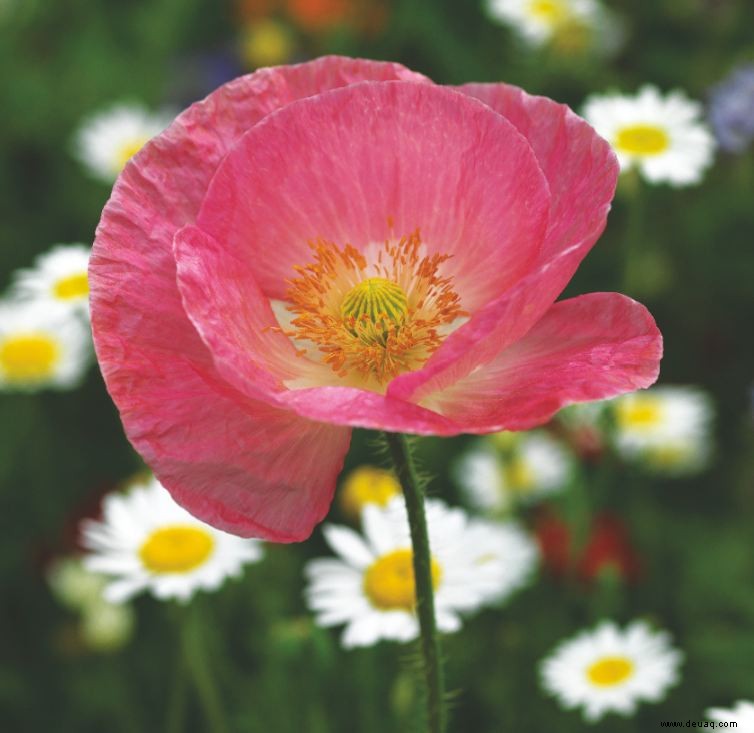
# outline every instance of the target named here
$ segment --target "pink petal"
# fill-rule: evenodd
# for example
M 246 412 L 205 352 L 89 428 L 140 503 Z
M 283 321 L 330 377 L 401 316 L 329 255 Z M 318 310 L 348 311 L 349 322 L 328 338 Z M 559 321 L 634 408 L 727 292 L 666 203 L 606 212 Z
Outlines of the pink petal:
M 109 390 L 121 413 L 127 435 L 176 497 L 190 510 L 215 524 L 241 533 L 292 539 L 309 533 L 314 514 L 323 514 L 322 496 L 329 500 L 348 432 L 313 425 L 250 401 L 219 380 L 212 357 L 186 315 L 178 292 L 171 240 L 178 229 L 194 220 L 216 167 L 239 136 L 272 111 L 299 98 L 366 79 L 424 79 L 399 65 L 329 57 L 302 65 L 265 69 L 227 84 L 180 115 L 167 131 L 145 146 L 119 177 L 99 225 L 90 265 L 92 323 L 99 362 Z M 268 458 L 274 463 L 294 449 L 300 454 L 298 463 L 290 461 L 289 480 L 275 473 L 270 480 L 261 479 L 247 437 L 262 434 L 279 453 Z M 280 503 L 294 514 L 288 518 L 267 508 L 258 510 L 235 495 L 245 491 L 268 492 L 270 505 L 276 490 L 288 489 L 297 480 L 302 479 L 303 511 L 290 499 Z M 204 432 L 213 437 L 217 450 L 225 440 L 226 452 L 195 459 Z M 247 521 L 226 502 L 237 499 L 254 519 Z M 321 468 L 300 476 L 298 467 L 316 463 L 321 460 Z M 256 424 L 260 416 L 273 421 L 270 426 Z M 230 460 L 237 454 L 251 451 L 247 457 Z M 287 450 L 283 438 L 296 439 Z M 320 491 L 320 499 L 307 494 Z M 223 469 L 226 457 L 231 471 Z
M 140 400 L 147 399 L 156 409 L 135 419 L 128 413 L 129 437 L 178 503 L 203 521 L 236 535 L 258 537 L 277 542 L 303 541 L 327 513 L 350 441 L 350 429 L 311 422 L 259 402 L 241 401 L 235 393 L 225 395 L 197 385 L 185 374 L 177 373 L 175 390 L 171 393 L 162 386 L 155 395 L 142 389 Z M 162 400 L 162 410 L 156 408 L 157 400 Z
M 566 107 L 547 98 L 528 95 L 519 88 L 504 84 L 468 84 L 458 89 L 480 100 L 505 117 L 527 138 L 546 177 L 552 196 L 548 230 L 537 261 L 514 290 L 503 294 L 480 311 L 464 326 L 451 335 L 421 370 L 399 377 L 391 383 L 389 393 L 397 398 L 418 400 L 420 395 L 443 388 L 482 365 L 520 337 L 545 313 L 571 278 L 583 258 L 604 230 L 619 171 L 617 161 L 609 145 L 583 120 Z
M 454 91 L 432 85 L 398 81 L 355 85 L 293 103 L 250 130 L 225 157 L 211 184 L 196 224 L 224 246 L 216 256 L 234 260 L 233 266 L 221 259 L 210 268 L 220 275 L 242 262 L 267 297 L 284 299 L 295 266 L 313 261 L 308 243 L 320 238 L 361 248 L 419 229 L 429 251 L 454 255 L 445 266 L 466 309 L 473 310 L 498 295 L 531 269 L 539 254 L 549 206 L 547 186 L 529 145 L 505 119 L 480 103 Z
M 625 296 L 613 293 L 594 293 L 556 303 L 524 337 L 479 369 L 457 381 L 451 388 L 423 395 L 422 403 L 464 426 L 464 431 L 481 433 L 505 429 L 524 430 L 545 422 L 561 407 L 576 402 L 603 399 L 651 385 L 657 379 L 662 351 L 662 338 L 652 317 L 645 307 Z

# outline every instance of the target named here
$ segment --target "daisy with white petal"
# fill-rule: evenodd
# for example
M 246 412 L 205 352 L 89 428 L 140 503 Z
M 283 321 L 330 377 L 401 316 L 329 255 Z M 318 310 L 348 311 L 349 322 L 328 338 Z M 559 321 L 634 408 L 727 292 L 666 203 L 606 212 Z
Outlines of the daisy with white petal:
M 385 508 L 370 504 L 364 507 L 362 518 L 363 536 L 349 528 L 327 524 L 323 529 L 325 539 L 339 557 L 318 559 L 308 562 L 305 571 L 309 581 L 305 597 L 319 625 L 327 627 L 346 624 L 341 643 L 347 648 L 372 645 L 382 639 L 406 642 L 418 636 L 419 628 L 415 610 L 416 597 L 411 540 L 406 512 L 402 497 L 395 497 Z M 460 614 L 476 610 L 490 595 L 490 570 L 484 566 L 472 541 L 468 517 L 462 510 L 448 507 L 438 500 L 427 500 L 426 511 L 431 553 L 431 572 L 435 594 L 436 621 L 439 631 L 452 632 L 461 627 Z
M 500 606 L 531 580 L 539 559 L 538 545 L 521 526 L 512 521 L 493 521 L 481 519 L 472 519 L 469 523 L 467 531 L 467 540 L 475 555 L 475 570 L 479 572 L 480 582 L 483 577 L 485 581 L 483 593 L 485 604 Z
M 625 458 L 642 462 L 649 469 L 659 472 L 679 475 L 703 468 L 711 453 L 711 426 L 713 415 L 713 407 L 710 397 L 699 388 L 678 386 L 660 386 L 625 395 L 610 402 L 615 419 L 615 440 L 617 449 Z
M 541 678 L 544 689 L 557 698 L 562 706 L 569 709 L 581 708 L 586 719 L 591 722 L 597 721 L 610 711 L 626 716 L 633 714 L 640 702 L 660 702 L 670 687 L 678 682 L 682 654 L 671 646 L 669 634 L 653 630 L 645 622 L 635 621 L 622 630 L 612 622 L 602 622 L 595 630 L 582 632 L 574 638 L 563 642 L 541 665 Z
M 137 153 L 150 139 L 164 130 L 170 122 L 170 117 L 163 114 L 154 114 L 141 105 L 120 103 L 87 119 L 76 135 L 75 144 L 76 155 L 88 170 L 91 175 L 106 182 L 113 182 L 131 157 Z
M 635 95 L 610 94 L 591 96 L 583 107 L 583 117 L 613 146 L 622 170 L 638 169 L 642 176 L 652 183 L 666 182 L 678 187 L 699 183 L 705 170 L 713 161 L 715 145 L 713 136 L 702 120 L 702 105 L 691 100 L 681 91 L 670 92 L 664 96 L 654 86 L 645 86 Z
M 102 521 L 87 520 L 82 526 L 83 543 L 90 553 L 85 557 L 85 565 L 91 570 L 108 575 L 111 579 L 104 592 L 105 599 L 114 603 L 122 602 L 145 590 L 160 599 L 174 598 L 185 602 L 198 590 L 217 590 L 229 576 L 238 576 L 245 564 L 259 560 L 262 554 L 261 543 L 256 540 L 236 537 L 201 522 L 176 503 L 155 477 L 142 484 L 135 484 L 126 494 L 112 493 L 104 499 Z
M 87 271 L 90 253 L 90 248 L 82 244 L 61 245 L 55 246 L 48 252 L 38 257 L 32 268 L 20 270 L 15 274 L 12 289 L 13 297 L 61 304 L 83 312 L 88 312 L 88 301 L 89 291 Z
M 491 17 L 511 26 L 530 44 L 538 46 L 554 40 L 564 31 L 572 33 L 576 27 L 587 33 L 599 25 L 599 15 L 602 9 L 600 4 L 594 0 L 488 0 L 488 11 Z
M 67 389 L 75 387 L 83 377 L 92 357 L 91 336 L 88 327 L 67 308 L 59 304 L 43 302 L 10 300 L 0 304 L 0 391 L 35 391 L 46 388 Z
M 736 729 L 738 733 L 754 733 L 754 702 L 746 701 L 739 701 L 731 708 L 712 708 L 708 710 L 706 714 L 711 720 L 721 724 L 736 724 Z M 734 726 L 722 726 L 721 727 L 732 727 Z
M 572 459 L 561 443 L 544 431 L 533 431 L 519 434 L 504 433 L 479 440 L 476 445 L 459 459 L 454 471 L 456 480 L 470 505 L 475 509 L 492 514 L 506 512 L 519 503 L 531 503 L 558 492 L 565 488 L 572 473 Z M 506 445 L 505 449 L 501 451 L 495 445 Z

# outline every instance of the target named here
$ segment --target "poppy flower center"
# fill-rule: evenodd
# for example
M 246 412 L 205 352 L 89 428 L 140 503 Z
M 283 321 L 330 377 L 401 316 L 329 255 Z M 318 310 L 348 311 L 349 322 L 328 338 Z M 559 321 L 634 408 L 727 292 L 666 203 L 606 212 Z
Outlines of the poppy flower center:
M 341 314 L 346 325 L 353 335 L 368 344 L 386 344 L 389 334 L 403 324 L 408 314 L 408 302 L 405 294 L 399 285 L 381 277 L 370 277 L 358 284 L 347 293 L 341 305 Z
M 87 272 L 75 274 L 62 278 L 55 283 L 54 288 L 54 296 L 63 300 L 70 300 L 87 296 L 89 291 Z
M 655 125 L 643 124 L 639 124 L 625 127 L 617 132 L 615 143 L 615 147 L 626 153 L 637 155 L 655 155 L 661 153 L 667 149 L 669 145 L 668 135 L 663 129 Z
M 306 348 L 298 352 L 323 360 L 342 378 L 356 371 L 369 389 L 378 389 L 398 374 L 419 368 L 439 346 L 452 328 L 455 320 L 465 315 L 452 285 L 452 279 L 439 274 L 440 267 L 450 256 L 441 254 L 425 255 L 418 231 L 409 236 L 367 248 L 364 253 L 349 245 L 342 248 L 324 240 L 313 243 L 314 261 L 307 265 L 294 267 L 299 276 L 290 281 L 287 309 L 295 315 L 291 322 L 292 329 L 282 332 L 299 342 L 310 342 L 317 348 L 313 355 Z
M 22 382 L 32 380 L 42 380 L 51 376 L 60 357 L 59 348 L 56 342 L 48 336 L 40 334 L 21 334 L 7 338 L 0 346 L 0 366 L 6 377 L 11 382 Z
M 139 555 L 145 567 L 152 572 L 157 574 L 172 573 L 185 573 L 195 569 L 205 562 L 214 548 L 214 539 L 208 532 L 201 528 L 192 526 L 175 525 L 160 528 L 152 532 L 140 548 Z
M 602 658 L 588 667 L 587 674 L 590 682 L 598 686 L 607 687 L 617 685 L 623 683 L 631 677 L 634 671 L 634 663 L 628 658 L 620 656 Z
M 378 558 L 366 571 L 363 582 L 364 592 L 374 607 L 383 610 L 400 610 L 413 611 L 416 601 L 415 580 L 414 576 L 412 551 L 408 549 L 399 549 Z M 431 565 L 432 586 L 436 589 L 441 579 L 441 566 L 432 558 Z

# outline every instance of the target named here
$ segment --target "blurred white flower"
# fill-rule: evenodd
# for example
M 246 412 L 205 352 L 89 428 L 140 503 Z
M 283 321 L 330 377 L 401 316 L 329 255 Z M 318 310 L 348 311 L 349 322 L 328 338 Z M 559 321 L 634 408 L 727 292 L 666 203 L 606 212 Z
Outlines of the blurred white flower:
M 106 577 L 100 574 L 92 572 L 85 567 L 80 557 L 66 557 L 57 560 L 51 565 L 47 573 L 47 580 L 54 595 L 60 603 L 71 610 L 80 610 L 87 606 L 101 603 L 103 599 L 103 591 L 106 584 Z
M 712 401 L 706 393 L 696 387 L 670 386 L 660 386 L 621 396 L 610 402 L 615 418 L 615 440 L 617 449 L 626 459 L 638 461 L 656 472 L 679 475 L 699 470 L 705 466 L 711 453 L 711 424 L 713 416 Z
M 114 651 L 124 646 L 132 638 L 135 622 L 134 613 L 131 605 L 109 603 L 103 600 L 99 603 L 87 606 L 84 610 L 79 627 L 82 640 L 91 649 L 103 652 Z
M 494 19 L 510 26 L 530 45 L 537 46 L 548 44 L 563 54 L 582 53 L 587 50 L 605 54 L 615 52 L 623 43 L 624 29 L 617 17 L 598 0 L 487 0 L 488 13 Z
M 61 244 L 53 247 L 50 251 L 37 257 L 32 268 L 23 269 L 15 273 L 11 292 L 12 296 L 25 300 L 34 300 L 62 304 L 87 314 L 89 290 L 87 272 L 90 248 L 82 244 Z
M 155 114 L 138 104 L 119 103 L 112 107 L 96 114 L 85 121 L 75 137 L 75 151 L 77 156 L 87 169 L 91 175 L 106 182 L 113 182 L 131 157 L 135 155 L 150 139 L 164 130 L 171 121 L 170 116 L 163 114 Z
M 499 606 L 530 581 L 539 560 L 539 552 L 538 545 L 522 527 L 513 521 L 497 521 L 473 518 L 468 522 L 467 540 L 474 553 L 476 570 L 480 575 L 479 587 L 483 576 L 486 580 L 483 593 L 485 604 Z
M 738 701 L 731 709 L 715 708 L 708 709 L 706 714 L 709 718 L 717 723 L 726 724 L 718 727 L 734 727 L 734 723 L 738 733 L 754 733 L 754 702 L 744 701 Z
M 351 471 L 346 475 L 339 493 L 339 503 L 344 514 L 355 521 L 360 518 L 363 508 L 368 504 L 375 504 L 379 506 L 384 506 L 395 496 L 401 493 L 401 488 L 394 474 L 390 471 L 369 465 L 361 465 Z
M 198 589 L 213 590 L 219 588 L 228 577 L 239 575 L 244 564 L 259 560 L 262 554 L 261 542 L 255 540 L 236 537 L 201 522 L 177 504 L 156 478 L 151 478 L 147 483 L 134 485 L 126 494 L 114 493 L 105 497 L 102 521 L 87 520 L 82 525 L 83 541 L 89 552 L 84 561 L 88 569 L 112 576 L 104 592 L 105 599 L 116 604 L 122 602 L 147 589 L 159 599 L 175 598 L 185 603 Z
M 306 592 L 307 603 L 315 614 L 317 623 L 323 626 L 346 625 L 342 638 L 343 647 L 370 646 L 383 639 L 405 642 L 417 638 L 419 627 L 415 612 L 416 595 L 409 525 L 402 497 L 396 497 L 384 508 L 370 503 L 364 507 L 362 518 L 363 536 L 349 528 L 327 524 L 323 529 L 324 537 L 339 558 L 319 558 L 308 563 L 305 571 L 309 582 Z M 511 537 L 492 536 L 492 530 L 475 529 L 463 510 L 448 507 L 438 500 L 428 500 L 426 506 L 437 624 L 440 631 L 453 632 L 461 627 L 461 614 L 474 611 L 487 602 L 506 594 L 521 582 L 518 577 L 507 576 L 500 560 L 500 547 Z M 520 568 L 527 563 L 519 557 Z M 527 564 L 522 573 L 531 570 Z M 484 542 L 476 544 L 482 535 Z
M 626 716 L 633 714 L 639 702 L 658 702 L 664 697 L 668 689 L 679 681 L 679 667 L 682 661 L 682 654 L 671 646 L 670 637 L 666 632 L 654 631 L 643 621 L 635 621 L 622 630 L 612 622 L 603 622 L 591 631 L 585 631 L 562 643 L 541 663 L 541 676 L 544 689 L 557 698 L 562 706 L 569 709 L 582 708 L 584 716 L 589 722 L 595 722 L 610 711 Z
M 572 460 L 563 445 L 544 431 L 533 431 L 519 434 L 504 433 L 487 437 L 476 442 L 475 446 L 461 456 L 454 468 L 454 475 L 470 506 L 480 511 L 491 513 L 507 512 L 518 503 L 531 503 L 558 492 L 565 488 L 572 472 Z M 509 444 L 502 452 L 498 448 L 502 441 Z
M 80 557 L 66 557 L 55 561 L 48 571 L 47 579 L 54 596 L 68 609 L 80 614 L 78 630 L 81 639 L 88 648 L 97 651 L 114 651 L 123 646 L 131 639 L 135 622 L 133 610 L 129 605 L 119 605 L 108 603 L 103 596 L 107 581 L 105 576 L 87 569 Z
M 705 170 L 713 161 L 715 145 L 713 136 L 702 120 L 702 107 L 698 102 L 690 100 L 682 91 L 671 92 L 663 97 L 657 88 L 646 85 L 635 95 L 609 94 L 592 96 L 585 103 L 582 115 L 612 146 L 616 153 L 622 170 L 637 168 L 643 177 L 653 183 L 666 182 L 677 187 L 700 183 Z
M 92 357 L 91 336 L 87 325 L 68 308 L 58 303 L 30 301 L 8 300 L 0 304 L 0 391 L 35 391 L 46 388 L 67 389 L 75 387 L 83 377 Z

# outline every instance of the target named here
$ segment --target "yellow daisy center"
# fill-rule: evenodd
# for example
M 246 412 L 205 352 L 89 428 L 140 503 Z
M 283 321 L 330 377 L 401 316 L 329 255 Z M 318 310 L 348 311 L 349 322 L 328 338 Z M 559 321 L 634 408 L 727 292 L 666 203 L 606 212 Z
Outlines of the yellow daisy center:
M 89 295 L 89 287 L 87 273 L 83 272 L 64 277 L 55 282 L 53 289 L 54 296 L 59 299 L 64 300 L 69 300 L 83 298 Z
M 635 666 L 632 660 L 623 656 L 613 656 L 600 659 L 589 666 L 587 670 L 587 677 L 592 684 L 602 687 L 608 687 L 618 685 L 625 682 L 633 676 Z
M 241 50 L 246 61 L 253 67 L 278 65 L 284 63 L 292 55 L 292 37 L 284 24 L 274 20 L 265 20 L 248 27 L 243 35 Z
M 147 137 L 141 137 L 125 141 L 120 145 L 116 152 L 115 159 L 115 164 L 118 171 L 122 170 L 130 159 L 148 142 L 149 138 Z
M 662 404 L 660 400 L 652 397 L 642 397 L 635 399 L 622 401 L 618 404 L 617 413 L 617 419 L 619 426 L 625 429 L 633 429 L 635 430 L 650 429 L 660 423 L 663 415 Z
M 529 6 L 529 10 L 532 15 L 537 18 L 554 24 L 561 21 L 568 12 L 562 1 L 556 0 L 532 0 Z
M 640 155 L 650 156 L 662 153 L 669 147 L 670 140 L 665 130 L 657 125 L 645 124 L 637 124 L 635 125 L 627 126 L 619 130 L 615 138 L 615 147 L 622 152 L 634 155 Z
M 44 334 L 30 333 L 11 336 L 5 339 L 0 346 L 0 366 L 5 377 L 10 382 L 28 382 L 41 381 L 51 377 L 60 358 L 60 349 L 58 344 L 51 336 Z
M 391 498 L 399 493 L 400 487 L 392 472 L 370 466 L 362 466 L 349 473 L 343 485 L 340 496 L 340 502 L 344 513 L 354 519 L 358 519 L 364 506 L 370 504 L 385 506 Z
M 158 528 L 149 535 L 140 548 L 139 555 L 144 566 L 150 571 L 157 574 L 176 573 L 187 573 L 202 565 L 208 558 L 214 549 L 215 541 L 212 535 L 203 528 L 187 525 L 176 525 Z
M 552 44 L 555 49 L 563 54 L 578 54 L 587 50 L 591 45 L 593 38 L 593 30 L 588 24 L 577 18 L 566 18 L 558 22 L 552 41 Z
M 519 457 L 515 457 L 506 464 L 504 471 L 509 487 L 513 490 L 520 493 L 525 493 L 532 488 L 535 481 L 534 474 L 528 462 Z
M 437 254 L 425 257 L 420 254 L 422 245 L 418 231 L 395 242 L 387 241 L 369 260 L 350 244 L 341 249 L 329 242 L 321 241 L 312 244 L 315 262 L 294 268 L 299 276 L 290 281 L 287 308 L 296 316 L 291 322 L 292 330 L 283 332 L 294 340 L 313 342 L 322 359 L 342 378 L 356 372 L 368 388 L 379 390 L 396 375 L 419 368 L 439 346 L 444 337 L 440 330 L 464 314 L 450 278 L 439 276 L 438 269 L 450 256 Z
M 363 583 L 364 592 L 374 607 L 383 610 L 400 610 L 413 611 L 416 601 L 416 594 L 412 551 L 408 549 L 398 549 L 377 559 L 366 571 Z M 432 558 L 431 565 L 432 586 L 436 589 L 440 582 L 442 573 L 440 565 Z

